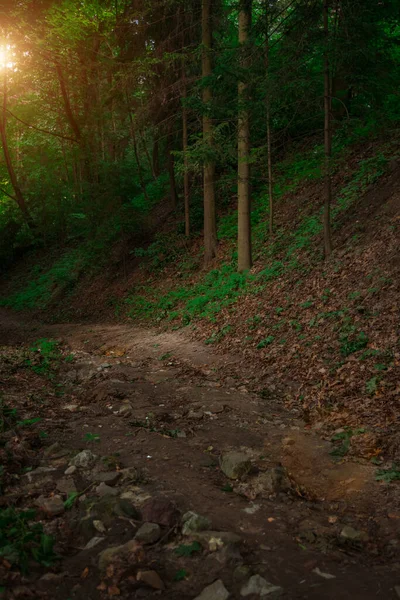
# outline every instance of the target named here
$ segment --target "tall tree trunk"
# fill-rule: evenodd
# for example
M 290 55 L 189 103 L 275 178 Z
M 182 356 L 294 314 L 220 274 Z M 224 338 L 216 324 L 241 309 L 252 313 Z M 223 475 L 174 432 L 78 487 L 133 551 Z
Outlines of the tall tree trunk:
M 158 137 L 156 137 L 153 142 L 152 161 L 153 167 L 153 171 L 155 178 L 159 177 L 160 173 L 159 154 L 159 141 Z
M 174 211 L 177 207 L 178 201 L 178 197 L 175 178 L 174 157 L 172 151 L 173 144 L 172 143 L 173 139 L 172 126 L 169 126 L 167 141 L 167 163 L 169 176 L 170 188 L 170 195 L 172 204 Z
M 4 67 L 3 86 L 3 100 L 2 115 L 0 119 L 0 133 L 4 156 L 5 161 L 11 184 L 14 190 L 15 197 L 10 196 L 15 200 L 19 207 L 26 223 L 31 230 L 36 229 L 32 218 L 28 210 L 24 196 L 20 188 L 15 170 L 12 161 L 12 159 L 8 144 L 7 133 L 7 77 L 6 66 Z
M 144 151 L 145 154 L 149 165 L 150 171 L 151 172 L 154 179 L 156 179 L 156 176 L 154 170 L 154 166 L 149 153 L 145 139 L 142 132 L 140 132 L 140 137 Z
M 238 86 L 238 101 L 239 105 L 238 120 L 238 271 L 241 272 L 250 269 L 252 265 L 251 230 L 251 209 L 250 186 L 250 166 L 249 162 L 250 146 L 250 133 L 248 103 L 248 84 L 243 81 L 239 81 Z M 248 65 L 248 50 L 247 46 L 251 21 L 251 0 L 241 0 L 240 4 L 239 21 L 239 40 L 241 55 L 241 64 L 243 75 Z
M 149 200 L 145 183 L 143 175 L 142 167 L 140 161 L 138 150 L 136 135 L 135 128 L 132 115 L 129 110 L 129 117 L 131 133 L 136 163 L 137 164 L 138 172 L 139 179 L 143 194 L 147 202 L 149 202 Z
M 203 167 L 204 221 L 204 245 L 205 249 L 204 260 L 206 265 L 209 264 L 216 255 L 217 249 L 216 215 L 215 212 L 215 161 L 212 159 L 206 162 Z M 211 0 L 202 0 L 202 74 L 203 78 L 209 78 L 212 73 L 211 53 L 212 41 L 211 14 Z M 211 112 L 212 91 L 210 85 L 206 84 L 203 89 L 203 138 L 205 143 L 212 147 L 213 143 L 213 125 L 210 110 Z
M 273 186 L 272 154 L 271 131 L 270 112 L 271 102 L 269 85 L 269 0 L 266 0 L 266 36 L 265 57 L 266 79 L 267 90 L 266 101 L 266 116 L 267 138 L 267 155 L 268 177 L 269 207 L 269 233 L 272 237 L 274 226 L 274 209 Z
M 189 204 L 190 196 L 188 162 L 187 152 L 188 148 L 188 112 L 185 102 L 186 102 L 187 92 L 185 68 L 184 64 L 182 68 L 183 90 L 183 98 L 182 121 L 182 141 L 184 157 L 184 201 L 185 223 L 185 234 L 188 238 L 190 234 L 190 208 Z
M 330 218 L 332 194 L 331 169 L 332 141 L 331 106 L 331 90 L 330 73 L 329 50 L 329 11 L 328 0 L 324 0 L 323 14 L 325 41 L 326 45 L 324 61 L 324 139 L 325 161 L 324 168 L 325 190 L 323 224 L 324 238 L 324 249 L 325 259 L 331 255 L 332 251 L 331 229 Z
M 81 131 L 72 111 L 71 104 L 63 73 L 61 66 L 56 62 L 56 71 L 59 82 L 65 110 L 66 116 L 70 126 L 75 135 L 77 140 L 81 140 Z

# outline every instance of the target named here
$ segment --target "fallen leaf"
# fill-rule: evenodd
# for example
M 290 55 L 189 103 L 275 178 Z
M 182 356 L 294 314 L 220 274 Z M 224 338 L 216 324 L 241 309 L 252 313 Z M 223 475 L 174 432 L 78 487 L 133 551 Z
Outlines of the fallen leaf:
M 115 568 L 114 570 L 114 565 L 111 564 L 107 566 L 106 572 L 107 578 L 112 578 L 114 574 Z
M 83 579 L 87 578 L 87 577 L 89 573 L 89 569 L 87 566 L 83 571 L 81 575 L 81 579 Z
M 337 522 L 338 518 L 337 516 L 329 516 L 328 521 L 331 524 L 333 524 Z
M 275 521 L 275 518 L 271 517 L 270 517 L 266 520 L 270 523 L 271 523 Z
M 105 591 L 107 589 L 107 585 L 104 581 L 102 582 L 98 585 L 96 589 L 100 591 Z
M 108 587 L 108 592 L 109 596 L 116 596 L 120 595 L 120 589 L 116 586 L 112 586 Z

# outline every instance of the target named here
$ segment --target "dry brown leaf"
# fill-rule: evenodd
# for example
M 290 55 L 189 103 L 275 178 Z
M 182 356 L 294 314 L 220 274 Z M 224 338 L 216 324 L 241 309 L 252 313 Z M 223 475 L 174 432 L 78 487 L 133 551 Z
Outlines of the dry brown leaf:
M 100 591 L 105 591 L 107 589 L 107 585 L 104 581 L 102 582 L 98 585 L 96 589 Z
M 106 572 L 107 578 L 112 578 L 114 574 L 115 569 L 114 565 L 111 564 L 107 566 Z
M 120 595 L 120 589 L 116 586 L 109 586 L 107 591 L 108 591 L 109 596 L 116 596 Z
M 89 569 L 90 568 L 86 567 L 81 574 L 81 579 L 86 579 L 89 573 Z

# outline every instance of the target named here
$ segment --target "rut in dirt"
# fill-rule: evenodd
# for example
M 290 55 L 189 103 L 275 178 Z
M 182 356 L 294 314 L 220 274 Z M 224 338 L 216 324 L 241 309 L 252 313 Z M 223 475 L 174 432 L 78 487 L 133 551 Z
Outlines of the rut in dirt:
M 396 486 L 375 482 L 373 465 L 332 460 L 330 443 L 310 433 L 295 413 L 284 410 L 283 398 L 271 393 L 267 400 L 251 392 L 243 375 L 241 360 L 234 356 L 217 356 L 178 333 L 165 333 L 113 325 L 44 325 L 23 322 L 4 310 L 0 315 L 2 340 L 0 377 L 3 418 L 2 443 L 3 481 L 2 512 L 35 509 L 25 528 L 32 532 L 36 526 L 42 530 L 18 553 L 15 547 L 3 550 L 10 539 L 10 526 L 5 525 L 2 541 L 0 571 L 6 598 L 149 598 L 213 600 L 217 598 L 397 598 L 400 582 L 397 571 L 400 512 Z M 54 544 L 48 557 L 40 545 L 44 540 Z M 16 419 L 4 409 L 16 407 Z

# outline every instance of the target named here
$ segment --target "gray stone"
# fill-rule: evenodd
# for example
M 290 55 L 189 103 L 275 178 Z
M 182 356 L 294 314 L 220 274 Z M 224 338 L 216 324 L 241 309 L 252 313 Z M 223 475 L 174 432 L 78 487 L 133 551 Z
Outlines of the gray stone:
M 122 416 L 123 417 L 130 417 L 132 414 L 133 409 L 132 405 L 128 402 L 126 402 L 122 404 L 118 411 L 118 415 Z
M 73 465 L 71 465 L 65 470 L 64 474 L 66 475 L 70 475 L 74 474 L 77 470 L 77 467 Z
M 364 531 L 357 530 L 350 526 L 344 526 L 340 534 L 340 537 L 346 540 L 357 542 L 367 542 L 369 538 L 368 534 Z
M 168 527 L 175 525 L 179 517 L 179 512 L 174 503 L 167 498 L 160 496 L 149 499 L 143 507 L 142 512 L 143 520 L 149 522 Z
M 60 442 L 56 442 L 44 450 L 44 456 L 48 458 L 60 458 L 67 455 L 70 451 L 64 448 L 64 450 L 59 443 Z
M 222 458 L 220 462 L 221 470 L 228 478 L 233 479 L 239 479 L 248 473 L 251 468 L 251 462 L 248 456 L 242 452 L 232 451 L 225 454 Z
M 201 420 L 203 418 L 204 414 L 205 413 L 201 410 L 196 411 L 194 410 L 190 410 L 187 416 L 188 416 L 189 419 Z
M 89 550 L 93 548 L 106 539 L 105 537 L 93 537 L 86 545 L 84 548 L 84 550 Z
M 108 548 L 101 552 L 99 556 L 98 565 L 100 570 L 104 571 L 110 563 L 125 561 L 129 562 L 130 566 L 143 560 L 144 556 L 143 549 L 137 540 L 131 540 L 124 544 Z
M 232 532 L 228 532 L 205 530 L 207 531 L 199 531 L 191 533 L 191 537 L 202 544 L 203 546 L 207 546 L 209 550 L 214 552 L 221 549 L 224 546 L 240 544 L 242 540 L 240 536 Z
M 235 581 L 239 583 L 243 583 L 250 576 L 251 572 L 251 570 L 249 566 L 245 565 L 240 565 L 235 568 L 235 569 L 233 573 L 233 577 Z
M 69 495 L 77 492 L 77 488 L 76 487 L 73 479 L 69 477 L 66 477 L 62 479 L 57 483 L 57 490 L 67 495 Z
M 140 481 L 143 479 L 143 475 L 140 470 L 135 467 L 129 467 L 122 470 L 118 472 L 121 474 L 121 478 L 123 482 L 135 483 Z
M 156 542 L 160 538 L 161 532 L 159 525 L 152 523 L 144 523 L 139 529 L 135 535 L 135 539 L 141 543 L 146 544 L 151 544 Z
M 400 597 L 400 585 L 396 585 L 394 588 L 396 594 L 399 599 Z
M 212 584 L 208 586 L 203 590 L 201 594 L 196 597 L 195 600 L 227 600 L 230 596 L 230 594 L 223 584 L 222 580 L 219 579 Z
M 183 521 L 182 532 L 183 535 L 191 535 L 192 533 L 209 529 L 211 526 L 211 522 L 209 518 L 203 516 L 191 511 L 189 511 L 183 516 L 182 521 Z
M 117 496 L 119 492 L 118 491 L 118 490 L 110 486 L 103 482 L 96 487 L 96 492 L 100 497 L 109 496 Z
M 268 582 L 262 577 L 259 575 L 253 575 L 248 581 L 242 588 L 240 593 L 242 597 L 253 596 L 264 597 L 272 595 L 276 597 L 283 593 L 283 589 L 280 587 L 275 585 Z
M 35 502 L 40 509 L 44 511 L 47 515 L 52 517 L 57 516 L 63 513 L 65 509 L 64 508 L 64 504 L 62 498 L 59 496 L 54 496 L 50 498 L 45 498 L 41 495 Z
M 118 471 L 112 471 L 110 472 L 99 472 L 94 474 L 92 479 L 96 482 L 100 483 L 104 483 L 107 485 L 112 487 L 115 486 L 121 477 L 121 473 Z
M 44 467 L 42 466 L 32 471 L 25 473 L 23 477 L 27 479 L 30 483 L 34 482 L 37 478 L 45 474 L 47 474 L 55 471 L 57 470 L 53 467 Z
M 70 461 L 70 465 L 79 468 L 86 469 L 90 469 L 95 463 L 97 459 L 97 456 L 93 454 L 90 450 L 84 450 L 79 453 Z
M 280 491 L 287 490 L 290 486 L 284 469 L 280 467 L 272 468 L 259 474 L 257 478 L 257 485 L 261 486 L 262 490 L 265 494 L 272 494 L 277 493 Z
M 106 532 L 106 528 L 104 524 L 101 520 L 93 520 L 93 525 L 97 532 L 98 531 L 100 533 L 104 533 Z

